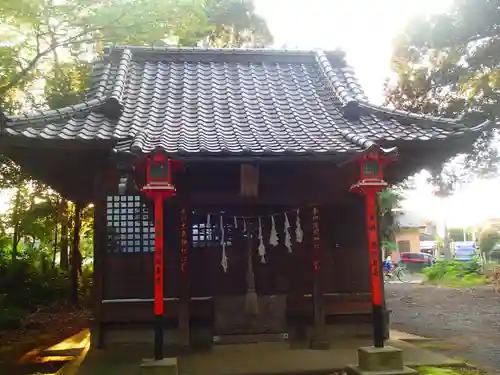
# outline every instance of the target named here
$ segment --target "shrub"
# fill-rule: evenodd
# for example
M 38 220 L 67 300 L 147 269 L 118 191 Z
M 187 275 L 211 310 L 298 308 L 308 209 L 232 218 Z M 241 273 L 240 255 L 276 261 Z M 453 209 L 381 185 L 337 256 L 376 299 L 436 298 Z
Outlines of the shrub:
M 80 296 L 81 296 L 84 303 L 90 303 L 92 288 L 92 279 L 93 267 L 91 266 L 85 266 L 84 268 L 83 266 L 80 282 Z
M 15 306 L 22 309 L 31 310 L 37 306 L 43 304 L 52 303 L 55 301 L 65 301 L 68 295 L 70 285 L 68 275 L 64 272 L 58 269 L 49 268 L 43 271 L 29 264 L 28 261 L 19 260 L 13 263 L 6 263 L 0 264 L 0 295 L 2 295 L 3 306 Z
M 467 262 L 461 262 L 453 260 L 442 260 L 438 261 L 430 267 L 425 268 L 423 272 L 427 280 L 433 282 L 438 282 L 444 279 L 456 279 L 467 278 L 468 281 L 473 279 L 468 275 L 479 276 L 481 273 L 481 264 L 477 258 L 475 258 Z
M 24 315 L 24 311 L 21 309 L 13 307 L 9 307 L 7 308 L 0 308 L 0 329 L 15 329 L 20 328 L 22 323 L 22 319 Z

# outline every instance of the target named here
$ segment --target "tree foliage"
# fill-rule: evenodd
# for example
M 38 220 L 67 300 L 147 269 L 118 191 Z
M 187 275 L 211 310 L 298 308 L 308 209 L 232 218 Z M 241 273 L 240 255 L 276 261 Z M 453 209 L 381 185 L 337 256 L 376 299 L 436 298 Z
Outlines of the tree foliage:
M 91 72 L 91 61 L 100 54 L 106 44 L 128 44 L 149 46 L 264 47 L 272 43 L 272 37 L 264 20 L 256 14 L 251 0 L 54 0 L 1 0 L 0 6 L 0 114 L 14 114 L 36 108 L 58 108 L 82 102 Z M 0 283 L 0 300 L 16 286 L 39 284 L 41 279 L 32 275 L 46 275 L 55 283 L 65 283 L 61 290 L 69 289 L 68 277 L 78 276 L 74 269 L 91 259 L 93 243 L 92 223 L 93 206 L 84 207 L 81 213 L 80 245 L 76 253 L 69 251 L 74 229 L 75 215 L 75 204 L 66 200 L 48 187 L 33 179 L 8 158 L 0 154 L 0 189 L 7 189 L 12 197 L 8 211 L 0 214 L 0 278 L 6 282 Z M 20 293 L 18 298 L 33 299 L 33 295 Z M 79 264 L 69 261 L 70 255 L 79 257 Z M 2 313 L 0 308 L 0 326 Z
M 399 208 L 404 198 L 404 185 L 396 185 L 396 186 L 383 190 L 378 195 L 379 227 L 379 232 L 383 246 L 390 249 L 394 241 L 394 234 L 397 229 L 397 224 L 395 218 L 395 214 L 394 210 Z
M 488 228 L 490 229 L 486 229 L 481 233 L 479 242 L 479 246 L 481 253 L 486 255 L 487 256 L 489 255 L 494 248 L 500 241 L 500 233 L 496 230 L 492 228 Z
M 422 15 L 412 20 L 395 42 L 392 66 L 397 75 L 398 80 L 396 85 L 386 85 L 386 102 L 398 109 L 454 118 L 462 117 L 466 125 L 474 126 L 487 119 L 497 123 L 500 113 L 500 0 L 455 0 L 452 6 L 447 13 L 432 16 Z M 471 150 L 463 160 L 463 164 L 467 167 L 466 173 L 460 168 L 444 171 L 438 166 L 434 172 L 435 182 L 442 190 L 451 189 L 457 182 L 472 174 L 483 176 L 489 176 L 496 173 L 499 159 L 498 150 L 492 142 L 496 134 L 496 130 L 489 130 L 482 135 Z
M 474 228 L 449 228 L 448 232 L 449 234 L 449 239 L 456 242 L 468 241 L 472 241 Z
M 104 45 L 110 43 L 142 45 L 163 45 L 167 44 L 187 46 L 195 46 L 200 44 L 232 47 L 243 46 L 266 46 L 272 42 L 272 37 L 263 19 L 255 14 L 252 0 L 112 0 L 101 1 L 89 0 L 68 0 L 64 1 L 42 0 L 3 0 L 0 5 L 0 28 L 5 30 L 6 37 L 0 50 L 0 70 L 3 74 L 0 83 L 0 96 L 4 102 L 13 95 L 12 91 L 19 89 L 24 90 L 33 79 L 42 77 L 49 68 L 59 69 L 62 59 L 88 59 L 99 53 Z

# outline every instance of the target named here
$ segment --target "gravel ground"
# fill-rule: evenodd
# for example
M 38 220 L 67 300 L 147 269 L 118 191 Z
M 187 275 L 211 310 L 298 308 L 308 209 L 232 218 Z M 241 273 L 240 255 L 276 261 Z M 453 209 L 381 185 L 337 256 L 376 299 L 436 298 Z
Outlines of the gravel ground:
M 487 367 L 491 369 L 500 370 L 500 295 L 494 293 L 490 286 L 484 286 L 465 289 L 443 288 L 433 286 L 413 284 L 386 284 L 386 295 L 388 306 L 392 311 L 391 319 L 392 323 L 392 328 L 425 337 L 442 339 L 451 345 L 447 350 L 449 354 L 463 358 L 474 364 Z

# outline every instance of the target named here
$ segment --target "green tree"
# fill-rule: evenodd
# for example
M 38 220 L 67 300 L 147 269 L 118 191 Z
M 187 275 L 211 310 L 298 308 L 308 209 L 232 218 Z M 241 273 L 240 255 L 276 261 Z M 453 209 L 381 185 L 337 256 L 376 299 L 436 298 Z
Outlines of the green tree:
M 396 86 L 388 85 L 386 89 L 386 101 L 397 109 L 448 117 L 462 117 L 466 124 L 474 125 L 485 119 L 496 121 L 500 114 L 500 4 L 498 0 L 455 0 L 449 12 L 438 15 L 417 17 L 410 22 L 403 33 L 396 39 L 392 65 L 398 77 Z M 434 172 L 434 181 L 443 194 L 449 194 L 452 187 L 472 174 L 483 176 L 489 176 L 496 173 L 499 157 L 497 150 L 491 142 L 496 133 L 493 129 L 483 134 L 463 160 L 463 164 L 468 168 L 465 172 L 460 168 L 444 171 L 440 165 L 436 165 Z
M 492 229 L 487 229 L 482 232 L 480 236 L 479 245 L 480 250 L 483 255 L 488 259 L 491 252 L 494 248 L 500 241 L 500 234 L 497 230 L 490 228 Z
M 394 249 L 394 234 L 397 229 L 397 224 L 395 218 L 394 210 L 400 207 L 401 203 L 404 198 L 404 185 L 398 185 L 381 191 L 378 195 L 379 230 L 381 244 L 383 248 Z
M 199 44 L 236 47 L 241 46 L 254 46 L 261 47 L 271 44 L 272 38 L 264 20 L 255 14 L 252 1 L 246 0 L 110 0 L 98 2 L 91 0 L 68 0 L 63 2 L 50 0 L 3 0 L 0 5 L 0 30 L 6 30 L 7 41 L 6 46 L 0 49 L 0 72 L 4 73 L 0 82 L 0 103 L 3 108 L 12 109 L 12 100 L 7 107 L 4 102 L 18 91 L 26 89 L 29 81 L 41 76 L 55 64 L 57 70 L 63 58 L 70 56 L 74 59 L 90 58 L 101 51 L 103 46 L 108 43 L 144 45 L 162 45 L 169 44 L 187 46 L 195 46 Z
M 474 229 L 472 228 L 449 228 L 448 232 L 450 240 L 457 242 L 466 241 L 472 241 L 473 237 L 473 233 Z M 465 238 L 464 236 L 465 233 Z
M 90 61 L 102 52 L 103 46 L 109 43 L 119 44 L 236 47 L 264 47 L 272 43 L 272 37 L 264 20 L 255 14 L 253 2 L 249 0 L 109 0 L 98 2 L 91 0 L 67 0 L 63 2 L 51 0 L 5 0 L 0 3 L 0 32 L 2 36 L 0 47 L 0 116 L 36 108 L 57 108 L 81 102 L 90 77 L 91 67 Z M 13 197 L 9 211 L 0 216 L 0 257 L 20 258 L 43 268 L 49 258 L 55 266 L 58 252 L 61 269 L 70 271 L 72 299 L 76 299 L 77 278 L 82 274 L 82 261 L 88 261 L 92 253 L 92 207 L 82 207 L 79 215 L 75 214 L 75 204 L 67 201 L 49 188 L 35 181 L 8 158 L 0 156 L 0 189 L 13 188 Z M 6 241 L 11 242 L 10 250 L 5 247 Z M 72 241 L 76 232 L 76 241 Z

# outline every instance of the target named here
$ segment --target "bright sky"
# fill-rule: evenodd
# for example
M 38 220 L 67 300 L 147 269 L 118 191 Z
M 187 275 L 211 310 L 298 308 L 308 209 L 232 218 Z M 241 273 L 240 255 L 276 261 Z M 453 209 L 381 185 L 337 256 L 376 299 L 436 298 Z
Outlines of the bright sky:
M 254 0 L 257 12 L 265 18 L 275 39 L 276 48 L 286 44 L 288 48 L 311 49 L 317 48 L 328 49 L 342 48 L 346 53 L 347 60 L 355 69 L 359 79 L 371 101 L 381 104 L 384 80 L 391 76 L 390 61 L 392 49 L 392 40 L 412 17 L 422 13 L 439 13 L 445 11 L 453 0 Z M 411 194 L 405 206 L 432 220 L 441 221 L 446 212 L 449 226 L 476 225 L 485 217 L 500 217 L 500 200 L 495 200 L 500 183 L 500 179 L 485 181 L 475 181 L 457 192 L 448 202 L 448 209 L 444 210 L 438 199 L 433 196 L 429 188 L 420 177 L 418 185 L 418 191 Z
M 382 88 L 384 80 L 391 74 L 389 62 L 392 48 L 392 40 L 404 26 L 411 17 L 423 13 L 441 13 L 449 7 L 451 0 L 254 0 L 257 12 L 265 18 L 274 37 L 276 46 L 280 47 L 286 44 L 289 48 L 310 49 L 318 48 L 327 49 L 342 48 L 346 53 L 348 63 L 354 67 L 370 99 L 377 102 L 382 101 Z

